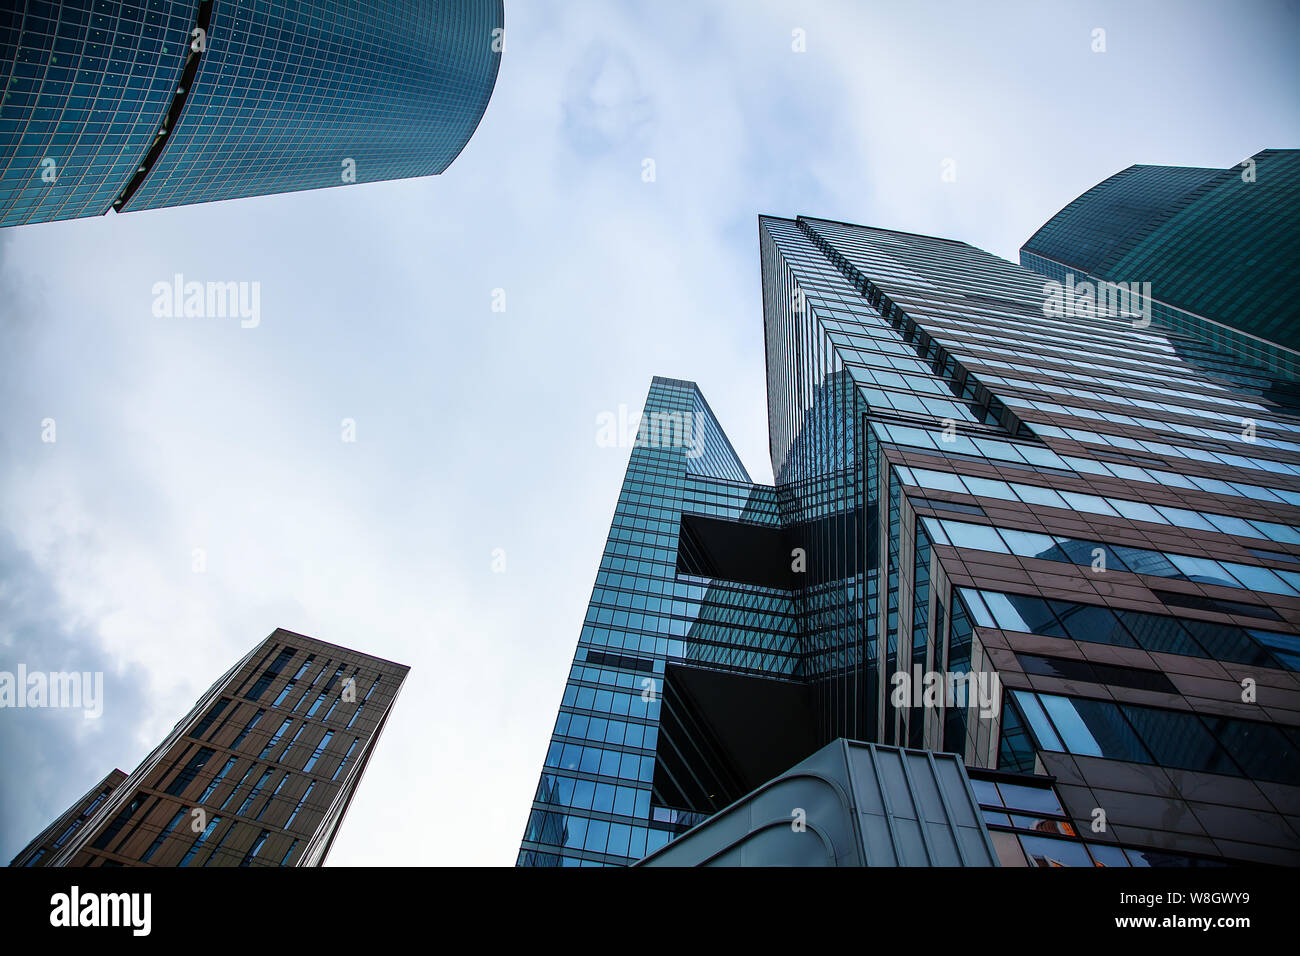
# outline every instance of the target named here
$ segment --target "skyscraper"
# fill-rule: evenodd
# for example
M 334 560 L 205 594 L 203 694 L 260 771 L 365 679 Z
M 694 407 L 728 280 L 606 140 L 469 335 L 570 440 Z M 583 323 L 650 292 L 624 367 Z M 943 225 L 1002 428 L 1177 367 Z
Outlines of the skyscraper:
M 409 668 L 279 628 L 221 677 L 129 777 L 116 770 L 32 842 L 10 865 L 22 866 L 319 866 L 324 862 Z
M 1289 289 L 1300 268 L 1300 149 L 1267 149 L 1228 169 L 1134 165 L 1112 176 L 1074 200 L 1037 231 L 1021 248 L 1021 265 L 1058 279 L 1073 271 L 1081 281 L 1149 282 L 1153 299 L 1152 322 L 1177 331 L 1189 332 L 1240 358 L 1277 366 L 1291 376 L 1300 373 L 1300 334 Z
M 1295 380 L 1215 349 L 1208 338 L 1145 321 L 1150 298 L 1057 283 L 963 243 L 818 219 L 762 217 L 760 227 L 772 487 L 752 483 L 693 382 L 653 380 L 519 855 L 520 865 L 625 865 L 744 797 L 837 738 L 959 754 L 968 769 L 1003 863 L 1191 866 L 1233 861 L 1300 864 L 1300 419 L 1286 399 Z
M 292 0 L 253 4 L 236 0 L 38 3 L 33 1 L 0 12 L 0 226 L 127 211 L 442 173 L 465 146 L 485 111 L 499 68 L 503 23 L 502 0 L 377 0 L 363 5 Z

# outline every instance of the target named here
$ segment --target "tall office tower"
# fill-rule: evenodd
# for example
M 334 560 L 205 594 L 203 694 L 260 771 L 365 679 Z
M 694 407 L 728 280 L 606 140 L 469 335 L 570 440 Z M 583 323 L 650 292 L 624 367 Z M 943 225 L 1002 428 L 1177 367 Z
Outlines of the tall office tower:
M 0 226 L 79 217 L 442 173 L 465 146 L 486 109 L 498 72 L 504 25 L 502 0 L 377 0 L 359 5 L 333 0 L 283 0 L 253 4 L 243 0 L 70 0 L 60 3 L 30 1 L 0 12 Z
M 1289 289 L 1300 269 L 1300 149 L 1266 149 L 1236 166 L 1220 169 L 1134 165 L 1110 177 L 1070 203 L 1033 235 L 1021 249 L 1021 265 L 1062 281 L 1071 272 L 1081 281 L 1149 282 L 1153 301 L 1150 319 L 1161 327 L 1193 335 L 1213 347 L 1206 357 L 1211 366 L 1225 350 L 1239 360 L 1288 377 L 1300 376 L 1300 328 Z
M 763 786 L 838 737 L 962 756 L 1004 864 L 1193 865 L 1230 861 L 1300 864 L 1300 418 L 1280 396 L 1294 383 L 1220 354 L 1212 374 L 1196 339 L 1145 323 L 1141 296 L 1098 304 L 1083 286 L 1045 287 L 1044 277 L 959 242 L 813 219 L 759 219 L 773 487 L 751 483 L 693 383 L 654 380 L 519 855 L 520 865 L 623 865 Z
M 408 671 L 408 667 L 278 628 L 210 687 L 196 705 L 129 777 L 107 778 L 16 857 L 11 865 L 60 866 L 319 866 L 324 862 Z M 82 819 L 37 858 L 32 854 L 62 822 Z

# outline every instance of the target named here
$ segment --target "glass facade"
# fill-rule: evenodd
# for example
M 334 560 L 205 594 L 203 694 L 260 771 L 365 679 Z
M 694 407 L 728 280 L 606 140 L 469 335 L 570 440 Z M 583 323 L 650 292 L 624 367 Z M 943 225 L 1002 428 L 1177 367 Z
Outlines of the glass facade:
M 1224 862 L 1211 857 L 1147 850 L 1089 839 L 1091 831 L 1079 832 L 1069 818 L 1055 789 L 1042 777 L 971 771 L 971 782 L 1001 865 L 1015 867 L 1222 867 Z
M 149 0 L 137 3 L 76 0 L 63 4 L 28 2 L 0 14 L 0 226 L 202 202 L 442 173 L 467 143 L 486 109 L 499 68 L 503 7 L 501 0 L 383 0 L 358 7 L 335 0 L 311 3 L 292 0 Z
M 71 2 L 21 3 L 0 6 L 0 185 L 0 226 L 106 214 L 135 172 L 161 127 L 189 52 L 189 33 L 196 21 L 196 4 L 190 0 L 150 0 L 146 3 Z
M 666 844 L 673 835 L 702 818 L 699 814 L 651 803 L 667 661 L 692 659 L 747 670 L 789 672 L 793 666 L 794 609 L 781 589 L 681 574 L 677 570 L 682 513 L 739 518 L 770 528 L 778 525 L 778 504 L 771 490 L 753 485 L 694 383 L 656 377 L 644 407 L 640 435 L 631 457 L 528 823 L 518 862 L 524 865 L 574 866 L 627 865 Z
M 1021 264 L 1054 278 L 1072 272 L 1081 280 L 1149 283 L 1155 306 L 1151 320 L 1177 331 L 1190 333 L 1220 352 L 1228 350 L 1268 368 L 1280 363 L 1293 374 L 1299 361 L 1300 339 L 1288 288 L 1300 268 L 1300 244 L 1294 239 L 1300 216 L 1300 149 L 1266 149 L 1238 165 L 1223 170 L 1136 165 L 1114 175 L 1070 203 L 1027 241 L 1021 251 Z
M 735 456 L 647 446 L 635 448 L 518 860 L 521 865 L 624 865 L 736 800 L 836 737 L 955 753 L 985 773 L 1056 777 L 1058 805 L 1029 827 L 1002 805 L 1004 836 L 1033 865 L 1183 865 L 1227 860 L 1300 864 L 1300 782 L 1295 773 L 1300 730 L 1300 419 L 1290 398 L 1300 381 L 1281 364 L 1223 348 L 1189 330 L 1114 314 L 1058 315 L 1048 308 L 1042 275 L 954 241 L 814 219 L 759 218 L 773 487 L 751 484 Z M 1160 176 L 1145 212 L 1056 236 L 1062 248 L 1077 240 L 1091 257 L 1122 259 L 1155 208 L 1169 213 L 1214 170 Z M 710 450 L 728 446 L 693 383 L 655 379 L 646 414 L 693 413 Z M 939 675 L 949 693 L 895 693 L 908 675 Z M 1066 837 L 1069 847 L 1042 847 L 1035 840 Z M 1092 829 L 1099 808 L 1110 827 Z

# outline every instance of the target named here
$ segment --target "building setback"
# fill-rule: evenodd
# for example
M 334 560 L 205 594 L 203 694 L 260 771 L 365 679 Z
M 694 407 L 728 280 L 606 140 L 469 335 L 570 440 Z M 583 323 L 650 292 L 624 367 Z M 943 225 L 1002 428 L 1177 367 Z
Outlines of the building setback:
M 496 81 L 502 46 L 502 0 L 375 0 L 359 6 L 337 0 L 277 0 L 255 4 L 240 0 L 70 0 L 58 4 L 31 2 L 0 11 L 0 226 L 122 212 L 442 173 L 458 155 L 481 120 Z
M 1046 277 L 959 242 L 818 219 L 759 218 L 773 485 L 753 484 L 693 382 L 653 380 L 519 853 L 519 865 L 628 865 L 750 794 L 837 738 L 958 754 L 966 765 L 1003 864 L 1128 866 L 1300 862 L 1300 420 L 1290 399 L 1296 379 L 1216 348 L 1210 334 L 1143 323 L 1139 313 L 1055 309 Z
M 20 853 L 11 866 L 319 866 L 324 862 L 409 668 L 279 628 L 221 677 L 129 777 L 116 770 Z M 85 822 L 66 834 L 58 828 L 75 818 Z M 44 848 L 54 831 L 64 834 Z

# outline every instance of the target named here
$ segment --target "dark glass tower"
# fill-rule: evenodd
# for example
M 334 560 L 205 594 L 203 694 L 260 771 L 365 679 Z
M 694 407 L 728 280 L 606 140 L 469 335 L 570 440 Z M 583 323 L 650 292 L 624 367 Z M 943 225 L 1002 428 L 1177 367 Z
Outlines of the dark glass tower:
M 1216 169 L 1134 165 L 1105 180 L 1068 205 L 1033 235 L 1021 249 L 1021 265 L 1057 279 L 1072 271 L 1079 279 L 1150 282 L 1154 305 L 1152 322 L 1177 331 L 1188 332 L 1242 358 L 1295 375 L 1300 369 L 1300 331 L 1290 289 L 1300 267 L 1300 150 L 1266 149 L 1235 167 Z
M 407 667 L 279 628 L 220 678 L 129 777 L 116 770 L 40 835 L 10 863 L 16 866 L 320 866 L 326 857 L 408 671 Z
M 29 1 L 0 12 L 0 226 L 135 210 L 442 173 L 468 141 L 486 109 L 499 68 L 503 21 L 502 0 L 378 0 L 358 6 L 337 0 L 249 2 L 245 0 L 71 0 L 62 4 Z
M 1003 863 L 1123 866 L 1300 861 L 1300 420 L 1282 398 L 1296 381 L 1220 351 L 1192 335 L 1118 314 L 1053 314 L 1042 276 L 959 242 L 821 220 L 759 219 L 773 488 L 750 483 L 693 383 L 654 379 L 518 859 L 522 865 L 623 865 L 755 790 L 838 737 L 958 754 L 969 768 Z M 663 442 L 665 415 L 693 423 L 690 442 Z

